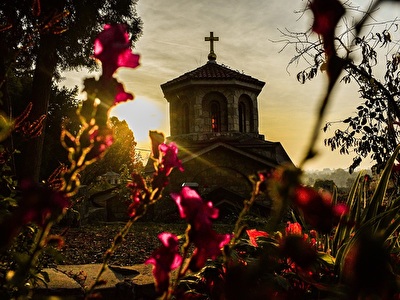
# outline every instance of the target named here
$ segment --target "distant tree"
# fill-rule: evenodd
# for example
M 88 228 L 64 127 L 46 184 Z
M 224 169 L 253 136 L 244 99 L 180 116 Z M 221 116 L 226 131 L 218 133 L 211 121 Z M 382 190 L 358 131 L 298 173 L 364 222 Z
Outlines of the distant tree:
M 76 113 L 80 102 L 77 98 L 78 88 L 69 89 L 65 87 L 61 88 L 53 84 L 49 102 L 49 108 L 47 117 L 46 128 L 44 136 L 44 140 L 45 146 L 42 153 L 43 161 L 41 171 L 41 178 L 47 178 L 59 165 L 69 163 L 67 155 L 69 154 L 61 144 L 60 141 L 62 126 L 66 126 L 71 133 L 77 133 L 80 124 Z
M 139 161 L 136 160 L 135 149 L 136 144 L 133 133 L 128 126 L 125 120 L 121 121 L 116 117 L 110 118 L 111 126 L 114 131 L 114 143 L 111 145 L 106 154 L 102 159 L 88 166 L 81 175 L 81 182 L 84 184 L 89 184 L 95 181 L 97 177 L 102 175 L 110 171 L 128 175 L 134 171 L 140 173 L 143 168 L 143 164 Z
M 3 110 L 12 117 L 12 105 L 14 101 L 10 96 L 7 78 L 10 73 L 32 73 L 33 82 L 30 97 L 25 101 L 34 103 L 30 116 L 33 121 L 43 115 L 47 115 L 52 84 L 59 76 L 59 71 L 74 69 L 82 67 L 94 68 L 94 62 L 91 58 L 94 38 L 105 23 L 125 23 L 133 41 L 140 37 L 142 24 L 136 13 L 136 0 L 83 0 L 79 1 L 61 0 L 57 1 L 45 0 L 38 1 L 30 0 L 21 0 L 19 1 L 0 1 L 0 89 L 2 96 Z M 19 171 L 21 177 L 32 177 L 37 180 L 39 175 L 44 136 L 40 137 L 27 143 L 22 153 L 27 162 L 24 168 Z
M 313 186 L 317 186 L 326 181 L 330 181 L 334 182 L 337 187 L 343 189 L 347 189 L 351 187 L 360 172 L 362 172 L 365 174 L 371 174 L 371 170 L 365 170 L 354 172 L 350 174 L 349 172 L 343 169 L 339 168 L 337 169 L 333 169 L 321 171 L 308 171 L 304 173 L 303 181 L 306 185 Z
M 43 150 L 43 159 L 42 178 L 47 178 L 61 162 L 67 162 L 67 153 L 60 143 L 61 127 L 62 123 L 68 123 L 71 131 L 73 125 L 76 127 L 79 123 L 75 113 L 78 106 L 78 101 L 76 97 L 78 91 L 77 87 L 70 89 L 53 84 L 51 90 L 49 102 L 49 108 L 47 116 L 45 140 L 46 147 Z M 26 101 L 29 97 L 32 85 L 32 78 L 30 75 L 14 74 L 8 77 L 10 89 L 10 97 L 14 100 L 13 110 L 13 114 L 17 116 L 23 113 L 27 106 Z M 11 137 L 1 143 L 5 149 L 20 149 L 25 142 L 30 138 L 19 131 L 14 131 Z M 11 166 L 13 175 L 17 166 L 23 168 L 24 161 L 21 157 L 21 155 L 17 150 L 17 154 L 12 156 Z
M 335 40 L 338 54 L 341 55 L 340 60 L 343 65 L 344 74 L 341 81 L 345 84 L 353 82 L 358 85 L 360 98 L 364 99 L 363 103 L 356 108 L 355 116 L 345 116 L 343 120 L 332 122 L 327 122 L 323 128 L 325 132 L 334 125 L 342 124 L 343 126 L 337 128 L 331 138 L 325 139 L 325 145 L 330 147 L 332 151 L 337 150 L 342 154 L 353 154 L 353 162 L 348 169 L 351 173 L 368 155 L 378 166 L 385 163 L 399 142 L 400 110 L 400 37 L 399 20 L 391 20 L 378 24 L 364 25 L 371 30 L 358 38 L 359 29 L 351 18 L 353 13 L 357 13 L 358 8 L 350 6 L 349 2 L 345 2 L 348 16 L 344 20 Z M 297 74 L 298 82 L 303 83 L 316 77 L 319 72 L 326 70 L 327 62 L 323 42 L 315 35 L 311 35 L 310 31 L 302 32 L 283 31 L 285 47 L 293 46 L 296 53 L 288 65 L 305 61 L 307 67 Z M 383 69 L 383 77 L 378 75 Z M 384 1 L 374 1 L 379 3 Z
M 343 169 L 339 168 L 334 170 L 333 171 L 330 175 L 329 178 L 333 180 L 338 187 L 348 187 L 348 179 L 353 179 L 353 181 L 356 177 L 358 172 L 354 172 L 351 174 L 349 174 L 349 172 Z
M 331 193 L 333 193 L 337 186 L 333 180 L 323 180 L 320 179 L 316 180 L 313 187 L 318 190 L 321 189 Z
M 350 178 L 350 177 L 346 179 L 346 188 L 350 188 L 354 185 L 355 179 L 356 178 Z

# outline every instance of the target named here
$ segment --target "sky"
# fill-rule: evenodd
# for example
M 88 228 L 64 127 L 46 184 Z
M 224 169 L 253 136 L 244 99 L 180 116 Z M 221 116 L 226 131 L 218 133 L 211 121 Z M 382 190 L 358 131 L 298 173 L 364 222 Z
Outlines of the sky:
M 143 22 L 143 34 L 135 44 L 133 52 L 141 55 L 140 67 L 133 69 L 120 69 L 117 74 L 118 80 L 124 83 L 126 90 L 135 94 L 135 100 L 129 103 L 118 105 L 112 113 L 126 120 L 133 131 L 139 149 L 150 149 L 148 130 L 159 130 L 169 136 L 169 112 L 168 104 L 159 85 L 206 64 L 210 44 L 203 39 L 212 31 L 220 40 L 214 43 L 214 50 L 217 56 L 217 62 L 267 83 L 258 97 L 259 111 L 259 131 L 269 141 L 280 142 L 294 163 L 298 164 L 303 157 L 311 134 L 319 101 L 322 96 L 326 82 L 325 74 L 320 75 L 314 80 L 302 85 L 296 80 L 296 74 L 303 69 L 301 65 L 287 65 L 296 52 L 290 46 L 282 50 L 284 43 L 279 41 L 284 38 L 279 30 L 304 31 L 311 27 L 312 17 L 309 13 L 301 17 L 295 12 L 305 7 L 307 1 L 297 0 L 284 1 L 275 0 L 138 0 L 137 11 Z M 336 89 L 324 121 L 335 121 L 343 119 L 353 113 L 361 101 L 354 86 L 347 86 L 340 84 Z M 319 155 L 304 165 L 305 169 L 348 168 L 352 161 L 352 156 L 344 156 L 323 146 L 323 140 L 332 136 L 333 130 L 325 134 L 321 131 L 318 147 Z M 64 76 L 66 86 L 81 85 L 83 73 L 66 72 Z M 374 18 L 379 21 L 399 14 L 389 6 L 381 8 Z M 356 0 L 363 8 L 367 7 L 369 0 Z M 371 161 L 367 158 L 361 167 L 366 168 L 371 167 Z

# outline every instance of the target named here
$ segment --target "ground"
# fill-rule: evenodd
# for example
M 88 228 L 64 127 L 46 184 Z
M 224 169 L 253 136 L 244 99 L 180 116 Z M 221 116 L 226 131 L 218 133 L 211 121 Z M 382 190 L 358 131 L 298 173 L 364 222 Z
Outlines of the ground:
M 55 228 L 54 233 L 63 235 L 65 240 L 65 244 L 61 251 L 62 259 L 62 264 L 83 264 L 102 263 L 104 253 L 111 245 L 115 235 L 123 228 L 124 223 L 115 223 L 111 224 L 83 226 L 76 228 Z M 126 235 L 125 240 L 112 257 L 109 263 L 110 265 L 126 266 L 143 263 L 149 257 L 153 251 L 161 245 L 157 237 L 159 233 L 166 231 L 179 235 L 184 233 L 187 225 L 182 223 L 176 224 L 166 224 L 145 222 L 136 222 L 133 226 L 128 234 Z M 220 225 L 215 226 L 216 230 L 222 233 L 229 233 L 232 229 L 232 225 Z

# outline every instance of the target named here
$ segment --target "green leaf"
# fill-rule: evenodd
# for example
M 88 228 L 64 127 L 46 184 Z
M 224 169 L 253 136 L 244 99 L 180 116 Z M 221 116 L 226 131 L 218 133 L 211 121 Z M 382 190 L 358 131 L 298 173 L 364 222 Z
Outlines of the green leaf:
M 355 224 L 358 222 L 361 209 L 361 203 L 362 191 L 361 189 L 363 185 L 361 183 L 363 179 L 364 173 L 360 171 L 355 181 L 352 186 L 348 196 L 346 204 L 349 209 L 349 213 L 347 215 L 343 215 L 336 229 L 331 246 L 332 255 L 335 256 L 338 251 L 340 246 L 350 237 L 352 230 L 348 224 Z
M 327 264 L 332 266 L 335 265 L 335 258 L 332 256 L 324 252 L 318 252 L 318 258 L 327 263 Z
M 378 212 L 379 205 L 381 205 L 386 195 L 387 188 L 390 178 L 393 167 L 400 150 L 400 145 L 398 145 L 390 158 L 387 163 L 383 171 L 380 179 L 373 195 L 371 201 L 365 210 L 363 216 L 363 220 L 369 220 L 375 216 Z

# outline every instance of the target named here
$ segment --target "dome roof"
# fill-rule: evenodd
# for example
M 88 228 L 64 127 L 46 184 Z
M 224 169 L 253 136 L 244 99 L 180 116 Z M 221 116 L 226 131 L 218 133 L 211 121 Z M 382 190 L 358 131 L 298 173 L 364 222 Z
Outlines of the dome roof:
M 197 81 L 205 81 L 203 80 L 211 81 L 216 80 L 221 81 L 229 81 L 233 80 L 241 82 L 253 84 L 262 88 L 266 83 L 247 75 L 231 69 L 226 66 L 218 64 L 214 61 L 209 61 L 204 65 L 194 70 L 188 72 L 161 85 L 162 90 L 167 89 L 177 84 L 182 84 L 187 82 L 193 83 Z

